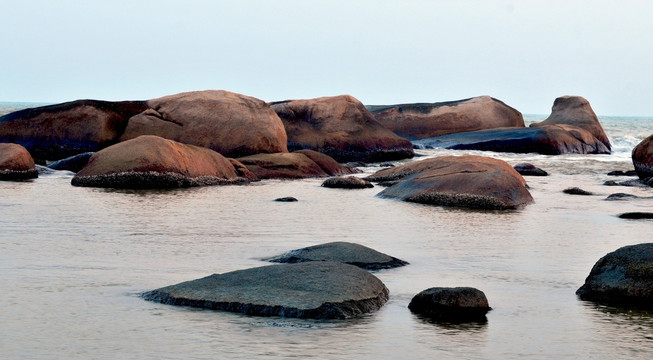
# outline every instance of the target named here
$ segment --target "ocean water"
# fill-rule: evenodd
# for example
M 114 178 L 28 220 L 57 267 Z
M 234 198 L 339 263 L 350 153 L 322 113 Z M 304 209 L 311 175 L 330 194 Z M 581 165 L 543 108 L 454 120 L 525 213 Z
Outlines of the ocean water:
M 419 150 L 418 160 L 444 154 L 476 153 L 503 159 L 511 164 L 528 161 L 550 172 L 550 177 L 526 177 L 536 203 L 518 211 L 476 211 L 411 204 L 375 196 L 383 189 L 347 190 L 321 188 L 322 178 L 293 181 L 264 181 L 246 186 L 207 187 L 161 191 L 133 191 L 71 187 L 71 173 L 59 172 L 27 182 L 0 182 L 0 358 L 5 359 L 539 359 L 650 359 L 653 355 L 653 313 L 625 310 L 581 301 L 574 295 L 599 257 L 622 246 L 652 241 L 653 221 L 620 220 L 616 215 L 629 211 L 653 211 L 653 200 L 604 201 L 610 193 L 622 192 L 653 197 L 653 188 L 604 187 L 608 171 L 631 169 L 630 150 L 653 131 L 653 118 L 601 117 L 601 121 L 615 148 L 612 155 L 573 155 L 553 156 L 441 150 Z M 331 321 L 254 317 L 225 312 L 172 306 L 143 301 L 138 295 L 145 291 L 211 274 L 265 265 L 260 259 L 293 249 L 331 241 L 357 242 L 410 262 L 406 267 L 375 272 L 390 290 L 390 301 L 378 311 L 356 319 Z M 473 286 L 485 292 L 492 308 L 485 323 L 439 324 L 412 314 L 406 306 L 419 291 L 436 286 Z M 570 196 L 561 192 L 572 185 L 594 192 L 595 196 Z M 300 199 L 295 203 L 279 203 L 272 200 L 287 195 Z M 527 124 L 547 116 L 526 116 Z M 361 169 L 369 174 L 380 168 L 373 166 Z

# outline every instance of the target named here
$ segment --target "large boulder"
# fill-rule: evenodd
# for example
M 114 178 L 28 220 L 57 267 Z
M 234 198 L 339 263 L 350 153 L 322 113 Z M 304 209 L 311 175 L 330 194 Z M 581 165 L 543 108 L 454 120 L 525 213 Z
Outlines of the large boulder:
M 408 307 L 412 312 L 432 318 L 436 320 L 456 322 L 473 321 L 485 321 L 487 312 L 491 309 L 484 293 L 476 288 L 466 287 L 447 288 L 441 287 L 433 287 L 425 290 L 414 296 Z
M 147 109 L 147 104 L 143 101 L 134 101 L 114 102 L 91 100 L 78 100 L 59 104 L 21 110 L 0 117 L 0 142 L 14 142 L 22 145 L 31 153 L 34 158 L 44 160 L 57 160 L 84 152 L 99 150 L 116 142 L 124 130 L 130 117 Z
M 597 117 L 590 105 L 589 101 L 580 96 L 563 96 L 555 99 L 550 116 L 542 122 L 530 124 L 530 128 L 540 128 L 555 125 L 559 126 L 578 137 L 575 133 L 579 129 L 589 133 L 590 136 L 596 139 L 595 142 L 600 142 L 609 150 L 612 148 L 608 138 Z
M 238 157 L 261 153 L 287 152 L 287 138 L 283 124 L 274 111 L 263 101 L 255 98 L 226 91 L 210 90 L 181 93 L 147 101 L 148 109 L 130 118 L 123 135 L 119 138 L 122 142 L 143 135 L 154 135 L 188 144 L 209 148 L 229 157 Z
M 365 246 L 348 242 L 332 242 L 289 251 L 281 255 L 266 259 L 267 261 L 281 263 L 296 263 L 312 261 L 334 261 L 354 265 L 367 270 L 376 270 L 393 268 L 403 266 L 409 263 L 403 260 L 384 254 Z
M 213 150 L 180 143 L 155 136 L 147 135 L 117 144 L 97 152 L 90 158 L 87 165 L 72 178 L 72 185 L 79 186 L 146 189 L 153 188 L 171 188 L 207 185 L 240 183 L 246 181 L 239 177 L 233 165 L 229 160 Z
M 642 244 L 623 247 L 606 255 L 597 261 L 593 267 L 583 286 L 578 289 L 576 293 L 581 299 L 619 306 L 653 309 L 653 243 Z
M 33 159 L 29 152 L 21 145 L 10 143 L 0 143 L 0 180 L 24 180 L 38 177 L 38 173 Z
M 388 299 L 389 292 L 385 285 L 376 277 L 368 272 L 355 266 L 336 262 L 321 261 L 279 265 L 271 265 L 219 274 L 158 289 L 143 294 L 144 299 L 168 304 L 199 307 L 228 311 L 260 316 L 275 316 L 319 319 L 324 318 L 343 319 L 378 310 Z
M 433 103 L 421 103 L 384 106 L 367 106 L 379 122 L 399 135 L 412 140 L 434 137 L 454 133 L 506 127 L 525 127 L 522 113 L 498 100 L 488 96 L 481 96 L 457 101 Z
M 550 125 L 539 128 L 507 128 L 458 133 L 418 140 L 414 142 L 416 146 L 426 148 L 443 148 L 455 150 L 473 150 L 518 153 L 538 153 L 548 155 L 555 155 L 571 153 L 582 154 L 610 154 L 610 148 L 598 140 L 586 130 L 569 125 Z
M 302 149 L 312 149 L 326 154 L 340 162 L 357 161 L 373 162 L 409 158 L 414 155 L 411 142 L 400 137 L 377 122 L 372 115 L 361 102 L 351 96 L 344 96 L 327 97 L 305 100 L 293 100 L 271 103 L 271 107 L 279 116 L 283 122 L 288 136 L 288 147 L 290 151 Z
M 313 177 L 324 177 L 334 175 L 358 173 L 357 169 L 347 167 L 339 164 L 332 159 L 329 162 L 321 157 L 317 158 L 311 154 L 307 155 L 304 153 L 295 152 L 291 153 L 258 154 L 236 159 L 243 164 L 260 179 L 299 179 Z M 315 158 L 319 161 L 317 162 L 311 158 Z
M 437 205 L 484 209 L 513 209 L 520 208 L 533 202 L 533 198 L 527 189 L 525 180 L 508 164 L 504 161 L 491 158 L 472 155 L 464 156 L 443 156 L 414 162 L 391 168 L 383 169 L 368 177 L 368 180 L 377 182 L 394 181 L 393 185 L 379 193 L 379 196 L 397 198 L 405 201 Z
M 632 159 L 637 175 L 642 179 L 653 177 L 653 135 L 651 135 L 638 144 L 632 151 Z

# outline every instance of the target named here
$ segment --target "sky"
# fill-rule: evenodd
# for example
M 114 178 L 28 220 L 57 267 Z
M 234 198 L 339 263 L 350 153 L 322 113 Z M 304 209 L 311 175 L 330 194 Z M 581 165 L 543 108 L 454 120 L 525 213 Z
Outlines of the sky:
M 179 1 L 151 0 L 71 1 L 1 0 L 0 11 L 0 101 L 63 102 L 78 99 L 125 100 L 149 99 L 186 91 L 224 89 L 270 101 L 350 94 L 368 105 L 448 101 L 489 94 L 526 114 L 549 114 L 556 96 L 577 95 L 587 98 L 597 114 L 620 116 L 653 116 L 653 1 L 555 1 L 491 1 L 333 0 L 271 1 Z

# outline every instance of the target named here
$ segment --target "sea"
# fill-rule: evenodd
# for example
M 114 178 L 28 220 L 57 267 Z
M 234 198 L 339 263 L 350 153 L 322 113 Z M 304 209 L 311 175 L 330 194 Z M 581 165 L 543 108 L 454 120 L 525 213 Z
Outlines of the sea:
M 630 180 L 607 175 L 612 170 L 632 170 L 631 148 L 653 132 L 653 118 L 599 117 L 614 147 L 611 155 L 566 155 L 554 156 L 432 149 L 418 150 L 415 159 L 392 162 L 396 165 L 442 155 L 478 154 L 504 160 L 513 165 L 527 161 L 549 172 L 549 177 L 526 177 L 535 203 L 516 211 L 482 211 L 424 205 L 377 197 L 382 187 L 360 190 L 327 189 L 320 186 L 323 179 L 261 181 L 244 186 L 217 186 L 158 191 L 140 191 L 74 187 L 70 184 L 73 173 L 61 171 L 24 182 L 0 182 L 0 359 L 570 359 L 653 359 L 653 312 L 622 309 L 579 300 L 575 294 L 599 257 L 624 246 L 652 241 L 652 220 L 620 220 L 618 214 L 634 211 L 653 211 L 653 199 L 606 201 L 607 195 L 620 192 L 653 198 L 653 188 L 602 185 L 609 180 Z M 145 291 L 218 273 L 266 265 L 262 259 L 294 249 L 334 241 L 356 242 L 409 262 L 408 266 L 374 272 L 390 290 L 390 299 L 379 311 L 348 320 L 314 320 L 252 316 L 144 301 L 139 295 Z M 492 308 L 486 322 L 457 324 L 436 322 L 411 313 L 407 307 L 412 297 L 426 288 L 471 286 L 484 291 Z M 591 196 L 569 196 L 561 191 L 572 186 L 595 193 Z M 35 104 L 1 103 L 1 114 Z M 299 202 L 281 204 L 273 199 L 293 195 Z M 360 168 L 365 176 L 382 168 L 376 164 Z M 525 115 L 526 124 L 544 119 L 547 115 Z

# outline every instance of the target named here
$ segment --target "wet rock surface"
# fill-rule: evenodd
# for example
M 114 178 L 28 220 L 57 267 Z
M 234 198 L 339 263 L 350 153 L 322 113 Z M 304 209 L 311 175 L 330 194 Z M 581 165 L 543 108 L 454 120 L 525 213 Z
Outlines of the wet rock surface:
M 273 265 L 254 268 L 213 275 L 147 292 L 141 295 L 147 300 L 168 304 L 198 307 L 242 313 L 246 315 L 291 317 L 321 319 L 341 319 L 354 317 L 377 310 L 388 300 L 389 291 L 381 281 L 369 272 L 352 265 L 326 261 L 318 261 L 293 264 Z
M 525 176 L 548 176 L 548 173 L 532 164 L 528 163 L 521 163 L 516 165 L 515 164 L 514 168 L 520 175 Z
M 578 195 L 585 196 L 594 195 L 593 193 L 582 189 L 577 187 L 571 187 L 563 190 L 563 193 L 571 195 Z
M 477 321 L 486 321 L 486 315 L 491 309 L 484 293 L 477 289 L 469 287 L 457 287 L 453 288 L 437 287 L 433 287 L 425 290 L 414 296 L 408 306 L 411 311 L 437 320 L 454 322 Z
M 321 186 L 329 188 L 354 189 L 372 188 L 374 185 L 368 181 L 359 177 L 351 176 L 346 177 L 336 177 L 330 178 L 324 181 Z
M 74 172 L 78 172 L 87 165 L 88 161 L 95 152 L 86 152 L 74 156 L 59 160 L 53 162 L 47 165 L 48 168 L 55 170 L 65 170 Z
M 38 172 L 33 159 L 29 152 L 22 146 L 18 144 L 8 143 L 0 143 L 0 180 L 25 180 L 39 177 L 38 176 Z
M 330 243 L 322 244 L 294 250 L 281 255 L 266 259 L 266 261 L 282 263 L 296 263 L 312 261 L 332 261 L 344 263 L 352 265 L 368 270 L 388 269 L 403 266 L 409 264 L 407 262 L 379 252 L 373 249 L 358 244 L 347 242 L 332 242 Z

